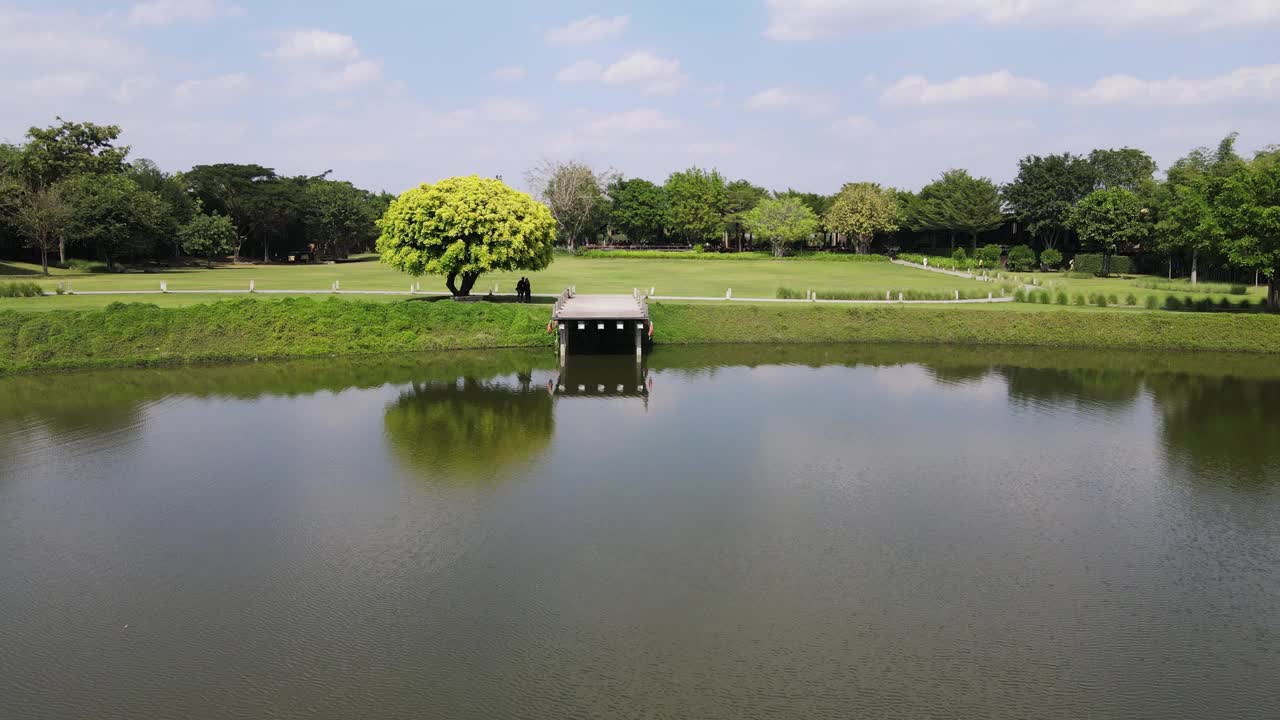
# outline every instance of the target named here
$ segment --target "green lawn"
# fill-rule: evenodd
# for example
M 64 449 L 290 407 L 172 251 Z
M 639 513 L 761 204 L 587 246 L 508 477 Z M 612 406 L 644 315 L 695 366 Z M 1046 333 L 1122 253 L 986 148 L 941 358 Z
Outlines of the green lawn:
M 886 263 L 832 262 L 760 259 L 754 260 L 602 259 L 559 256 L 547 270 L 529 274 L 536 294 L 554 294 L 571 284 L 583 293 L 629 293 L 632 288 L 656 288 L 657 295 L 722 297 L 730 286 L 736 298 L 773 298 L 780 286 L 796 290 L 897 292 L 905 289 L 936 292 L 997 288 L 985 283 Z M 254 266 L 250 265 L 179 269 L 167 272 L 79 273 L 54 269 L 52 278 L 40 276 L 38 266 L 16 263 L 0 263 L 0 281 L 31 280 L 52 291 L 59 281 L 69 284 L 74 291 L 155 290 L 165 281 L 171 290 L 214 290 L 247 289 L 250 279 L 261 290 L 328 290 L 336 279 L 344 290 L 407 290 L 414 280 L 367 256 L 360 261 L 338 264 Z M 1122 304 L 1131 292 L 1142 305 L 1148 295 L 1154 295 L 1161 304 L 1167 295 L 1205 297 L 1204 293 L 1154 291 L 1138 287 L 1139 278 L 1069 278 L 1057 273 L 1005 274 L 1005 280 L 1031 282 L 1033 278 L 1053 292 L 1115 294 Z M 85 296 L 34 298 L 0 298 L 0 309 L 87 309 L 115 302 L 145 302 L 168 307 L 194 305 L 236 296 L 202 295 Z M 501 293 L 512 293 L 518 273 L 497 273 L 482 276 L 474 292 L 481 294 L 496 283 Z M 430 276 L 419 279 L 424 291 L 445 291 L 442 278 Z M 1250 287 L 1247 297 L 1256 304 L 1264 297 L 1265 288 Z M 368 301 L 397 301 L 403 296 L 357 296 Z M 1210 295 L 1215 301 L 1227 296 L 1236 304 L 1242 296 Z M 1015 305 L 1009 304 L 984 309 L 1014 309 Z M 965 310 L 985 308 L 966 305 Z
M 731 286 L 735 296 L 772 298 L 781 285 L 799 290 L 868 291 L 895 291 L 909 289 L 940 292 L 987 287 L 975 281 L 883 263 L 827 262 L 760 259 L 735 261 L 626 259 L 592 259 L 559 255 L 547 270 L 528 274 L 536 294 L 556 294 L 566 286 L 575 285 L 580 293 L 630 293 L 633 288 L 656 288 L 658 295 L 705 296 L 722 297 Z M 96 273 L 76 274 L 61 270 L 49 279 L 33 274 L 11 275 L 4 279 L 34 280 L 51 291 L 59 281 L 70 283 L 74 291 L 111 290 L 156 290 L 163 281 L 172 290 L 246 289 L 251 279 L 262 290 L 325 290 L 338 280 L 343 290 L 407 290 L 414 279 L 371 259 L 339 264 L 250 266 L 219 266 L 212 270 L 192 268 L 164 272 Z M 482 292 L 497 282 L 500 292 L 511 293 L 520 273 L 493 273 L 481 277 L 474 292 Z M 444 279 L 434 276 L 419 277 L 423 291 L 445 291 Z M 34 266 L 5 263 L 0 264 L 0 276 L 18 270 L 30 272 Z

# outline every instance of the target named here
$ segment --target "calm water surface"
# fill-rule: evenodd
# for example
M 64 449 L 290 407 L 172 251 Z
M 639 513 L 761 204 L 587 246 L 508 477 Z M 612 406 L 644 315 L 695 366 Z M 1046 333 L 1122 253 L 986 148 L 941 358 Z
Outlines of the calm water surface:
M 641 369 L 627 358 L 575 358 L 561 371 L 549 353 L 499 353 L 0 378 L 0 718 L 100 718 L 1275 718 L 1280 707 L 1280 369 L 1273 358 L 1067 354 L 931 348 L 720 348 L 657 351 Z

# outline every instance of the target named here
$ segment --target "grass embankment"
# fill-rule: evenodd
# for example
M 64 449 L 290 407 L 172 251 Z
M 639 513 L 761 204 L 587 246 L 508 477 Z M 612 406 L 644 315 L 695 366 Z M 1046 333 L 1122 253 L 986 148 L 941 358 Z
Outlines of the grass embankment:
M 146 304 L 114 304 L 103 309 L 33 313 L 0 310 L 0 371 L 141 365 L 472 348 L 551 346 L 553 342 L 546 331 L 550 307 L 533 305 L 407 301 L 395 304 L 304 299 L 237 300 L 177 308 L 163 308 Z
M 496 347 L 553 347 L 553 338 L 544 331 L 550 315 L 548 306 L 414 301 L 387 303 L 302 299 L 268 300 L 246 299 L 180 308 L 164 308 L 143 304 L 116 304 L 100 310 L 33 312 L 0 311 L 0 371 L 120 366 Z M 651 307 L 658 344 L 736 343 L 915 343 L 1280 353 L 1280 316 L 1159 313 L 1114 311 L 1085 313 L 1054 309 L 1009 313 L 960 313 L 941 307 L 682 305 L 656 303 Z

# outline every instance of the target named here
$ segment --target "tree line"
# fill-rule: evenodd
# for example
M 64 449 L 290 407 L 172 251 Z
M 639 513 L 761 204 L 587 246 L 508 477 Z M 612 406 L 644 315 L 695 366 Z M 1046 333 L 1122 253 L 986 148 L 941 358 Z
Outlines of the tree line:
M 1086 154 L 1031 155 L 1020 160 L 1015 178 L 1004 186 L 961 169 L 948 170 L 916 192 L 870 182 L 850 182 L 831 195 L 793 190 L 770 191 L 745 179 L 729 181 L 716 170 L 694 167 L 671 173 L 662 184 L 595 169 L 581 162 L 543 162 L 525 175 L 529 188 L 552 214 L 557 243 L 571 249 L 590 244 L 707 246 L 738 250 L 764 245 L 780 256 L 798 245 L 844 246 L 868 254 L 877 240 L 887 252 L 912 240 L 910 234 L 926 233 L 965 243 L 976 253 L 981 235 L 1007 226 L 1025 244 L 1016 248 L 1020 260 L 1057 267 L 1066 251 L 1093 250 L 1108 258 L 1117 253 L 1187 258 L 1193 282 L 1203 262 L 1255 272 L 1270 279 L 1269 304 L 1280 308 L 1280 149 L 1273 146 L 1246 159 L 1236 152 L 1233 134 L 1213 148 L 1195 148 L 1158 178 L 1156 161 L 1138 148 L 1098 149 Z M 333 258 L 373 247 L 392 197 L 329 179 L 327 171 L 315 176 L 284 176 L 267 167 L 250 164 L 199 165 L 184 172 L 168 174 L 148 160 L 129 161 L 129 147 L 117 145 L 120 128 L 60 120 L 55 126 L 29 129 L 24 144 L 0 146 L 0 253 L 35 248 L 46 268 L 52 255 L 64 266 L 72 253 L 98 258 L 112 266 L 121 260 L 162 259 L 186 254 L 204 258 L 226 255 L 270 259 L 299 250 Z
M 849 182 L 833 195 L 764 189 L 745 180 L 727 181 L 718 171 L 695 167 L 672 173 L 663 184 L 597 171 L 580 162 L 544 163 L 528 174 L 528 183 L 556 219 L 560 242 L 571 248 L 587 243 L 659 245 L 669 242 L 737 249 L 764 244 L 780 256 L 796 244 L 848 244 L 858 253 L 868 253 L 877 239 L 889 251 L 904 241 L 904 232 L 948 235 L 953 251 L 958 237 L 978 255 L 979 237 L 1007 225 L 1026 243 L 1011 249 L 1023 264 L 1058 267 L 1065 251 L 1092 250 L 1104 257 L 1103 273 L 1116 253 L 1188 257 L 1193 284 L 1203 261 L 1258 273 L 1270 279 L 1269 306 L 1280 307 L 1280 147 L 1267 147 L 1248 160 L 1236 153 L 1234 133 L 1214 148 L 1196 148 L 1169 167 L 1163 179 L 1156 177 L 1157 164 L 1148 154 L 1135 148 L 1097 149 L 1086 155 L 1067 153 L 1022 158 L 1015 178 L 1004 186 L 961 169 L 948 170 L 917 192 L 884 187 L 874 182 Z
M 246 255 L 269 260 L 291 251 L 341 259 L 356 250 L 371 250 L 378 234 L 375 224 L 393 198 L 388 194 L 370 192 L 328 177 L 329 171 L 314 176 L 285 176 L 259 164 L 225 164 L 198 165 L 184 172 L 168 173 L 148 159 L 130 160 L 130 147 L 119 145 L 120 127 L 58 120 L 57 125 L 29 129 L 22 144 L 0 144 L 0 251 L 10 256 L 23 247 L 37 251 L 45 274 L 52 261 L 65 267 L 73 256 L 98 259 L 113 270 L 120 262 L 177 258 L 185 255 L 208 259 L 232 254 L 237 260 Z

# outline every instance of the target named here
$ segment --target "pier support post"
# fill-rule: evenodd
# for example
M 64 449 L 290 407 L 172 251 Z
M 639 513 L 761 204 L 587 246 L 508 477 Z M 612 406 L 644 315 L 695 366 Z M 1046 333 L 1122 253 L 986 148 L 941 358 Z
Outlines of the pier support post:
M 567 346 L 568 330 L 565 323 L 559 323 L 558 327 L 559 347 L 559 358 L 561 366 L 565 364 L 567 353 Z
M 637 362 L 640 362 L 642 358 L 642 327 L 643 323 L 635 323 L 634 332 L 635 350 Z

